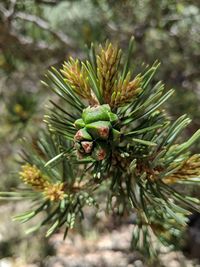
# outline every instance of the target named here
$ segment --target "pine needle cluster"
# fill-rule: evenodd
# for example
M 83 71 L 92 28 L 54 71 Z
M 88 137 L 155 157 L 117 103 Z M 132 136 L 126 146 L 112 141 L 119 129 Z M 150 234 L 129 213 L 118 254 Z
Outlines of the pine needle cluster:
M 163 104 L 172 96 L 173 90 L 165 90 L 164 86 L 161 81 L 156 82 L 155 75 L 160 63 L 155 62 L 151 67 L 147 67 L 140 73 L 135 75 L 131 72 L 130 63 L 134 39 L 130 39 L 128 52 L 125 57 L 118 47 L 109 43 L 96 49 L 92 45 L 86 61 L 81 61 L 70 58 L 59 72 L 54 67 L 49 71 L 43 84 L 59 96 L 60 102 L 51 101 L 51 105 L 45 117 L 48 131 L 41 134 L 35 142 L 27 142 L 28 146 L 23 149 L 22 157 L 24 166 L 20 175 L 23 181 L 30 186 L 27 191 L 19 192 L 7 192 L 1 193 L 1 198 L 30 198 L 38 203 L 38 208 L 25 213 L 15 218 L 24 222 L 43 211 L 47 211 L 46 218 L 30 231 L 35 230 L 46 224 L 51 224 L 46 236 L 51 234 L 61 227 L 65 226 L 64 238 L 69 230 L 84 217 L 83 208 L 87 205 L 93 205 L 97 208 L 102 204 L 98 194 L 103 191 L 108 212 L 121 216 L 136 213 L 136 217 L 132 243 L 132 247 L 141 251 L 148 257 L 155 256 L 160 246 L 160 242 L 168 246 L 175 247 L 181 231 L 186 227 L 188 215 L 193 211 L 199 211 L 200 200 L 181 193 L 173 186 L 177 184 L 179 189 L 183 186 L 200 185 L 200 154 L 191 155 L 190 149 L 200 138 L 200 131 L 195 132 L 189 139 L 181 143 L 180 138 L 181 133 L 191 121 L 185 114 L 173 122 L 163 108 Z
M 18 89 L 11 94 L 3 96 L 5 98 L 5 102 L 7 113 L 7 119 L 10 124 L 16 124 L 14 125 L 21 124 L 26 124 L 33 114 L 35 110 L 37 105 L 37 101 L 33 94 L 30 94 L 32 93 L 21 90 L 20 89 L 21 93 L 19 95 L 19 89 Z

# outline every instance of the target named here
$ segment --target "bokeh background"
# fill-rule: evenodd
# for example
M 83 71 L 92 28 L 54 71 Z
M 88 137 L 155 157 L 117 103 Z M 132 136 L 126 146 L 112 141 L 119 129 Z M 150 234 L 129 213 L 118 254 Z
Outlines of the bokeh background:
M 23 136 L 33 136 L 37 133 L 39 128 L 44 127 L 43 116 L 51 94 L 40 82 L 48 68 L 53 65 L 58 67 L 70 56 L 82 58 L 86 56 L 86 48 L 91 42 L 95 43 L 104 42 L 108 39 L 119 44 L 126 52 L 130 37 L 134 35 L 135 45 L 131 60 L 136 65 L 151 64 L 157 59 L 162 63 L 156 78 L 163 80 L 166 85 L 166 89 L 173 88 L 177 91 L 165 107 L 173 119 L 186 112 L 191 117 L 193 121 L 184 134 L 189 136 L 200 127 L 200 0 L 194 0 L 59 0 L 0 0 L 0 191 L 7 191 L 19 185 L 17 159 L 21 147 L 20 140 Z M 18 202 L 10 203 L 2 199 L 0 203 L 0 267 L 23 266 L 35 267 L 40 266 L 107 267 L 146 266 L 142 258 L 135 252 L 129 252 L 130 226 L 127 222 L 115 222 L 114 218 L 107 218 L 104 214 L 100 214 L 94 228 L 91 222 L 89 212 L 85 224 L 85 229 L 78 229 L 71 233 L 66 241 L 62 242 L 62 230 L 48 240 L 44 238 L 42 230 L 34 235 L 25 236 L 24 231 L 27 226 L 12 222 L 11 216 L 24 209 L 25 203 Z M 194 233 L 188 238 L 183 237 L 183 251 L 173 252 L 163 252 L 160 258 L 162 263 L 154 262 L 152 266 L 184 267 L 199 266 L 197 258 L 200 257 L 200 218 L 192 229 L 187 231 Z M 198 190 L 194 188 L 192 194 L 199 195 Z M 200 146 L 193 149 L 200 151 Z

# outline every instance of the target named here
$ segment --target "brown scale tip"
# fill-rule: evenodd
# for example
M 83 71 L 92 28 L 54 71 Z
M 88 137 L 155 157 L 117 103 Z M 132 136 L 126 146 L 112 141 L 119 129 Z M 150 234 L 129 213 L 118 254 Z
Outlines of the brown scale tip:
M 86 141 L 82 141 L 81 144 L 85 152 L 86 154 L 87 152 L 87 154 L 91 152 L 93 147 L 93 142 Z
M 104 138 L 108 138 L 109 134 L 109 127 L 104 126 L 106 127 L 102 126 L 99 130 L 98 132 L 99 132 L 100 137 Z
M 106 155 L 107 155 L 106 151 L 102 148 L 103 149 L 99 149 L 99 151 L 97 153 L 97 158 L 98 160 L 102 160 L 105 159 Z
M 77 141 L 81 141 L 83 139 L 83 135 L 80 129 L 79 132 L 78 130 L 74 137 L 74 140 Z

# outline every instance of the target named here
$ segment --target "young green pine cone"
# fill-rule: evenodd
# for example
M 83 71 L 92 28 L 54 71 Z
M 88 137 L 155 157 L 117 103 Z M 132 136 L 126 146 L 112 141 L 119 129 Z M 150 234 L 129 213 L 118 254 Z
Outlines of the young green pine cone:
M 74 124 L 78 131 L 75 135 L 74 140 L 75 143 L 74 146 L 77 151 L 78 156 L 82 158 L 85 156 L 90 156 L 98 161 L 106 158 L 110 153 L 111 149 L 107 149 L 111 146 L 119 143 L 120 139 L 120 131 L 114 128 L 118 121 L 117 115 L 112 112 L 109 105 L 105 104 L 104 105 L 89 107 L 83 110 L 82 118 L 76 120 Z

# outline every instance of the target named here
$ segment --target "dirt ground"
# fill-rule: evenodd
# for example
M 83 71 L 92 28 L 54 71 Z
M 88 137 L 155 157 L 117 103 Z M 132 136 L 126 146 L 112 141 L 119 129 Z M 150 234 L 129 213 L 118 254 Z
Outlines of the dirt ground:
M 86 231 L 83 231 L 84 235 L 81 235 L 77 230 L 70 231 L 68 237 L 63 241 L 63 231 L 53 235 L 49 240 L 44 240 L 44 231 L 41 230 L 42 240 L 36 233 L 31 236 L 25 236 L 24 232 L 28 225 L 11 222 L 10 214 L 19 212 L 25 208 L 20 205 L 7 204 L 1 206 L 0 213 L 0 243 L 7 238 L 12 241 L 13 233 L 18 236 L 22 237 L 15 246 L 15 253 L 4 257 L 0 258 L 0 267 L 200 267 L 197 260 L 192 260 L 185 257 L 182 252 L 170 252 L 163 247 L 161 256 L 151 265 L 145 262 L 143 258 L 136 252 L 129 251 L 133 225 L 127 223 L 123 223 L 118 225 L 114 225 L 112 220 L 101 216 L 100 225 L 97 226 L 98 231 L 91 227 L 87 227 Z M 190 225 L 190 238 L 187 243 L 194 251 L 190 250 L 190 255 L 200 255 L 200 247 L 198 243 L 200 239 L 199 222 L 195 220 L 195 224 Z M 49 247 L 53 253 L 39 254 L 43 248 Z M 86 225 L 90 224 L 90 218 L 88 214 Z

